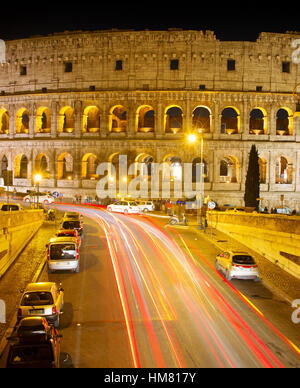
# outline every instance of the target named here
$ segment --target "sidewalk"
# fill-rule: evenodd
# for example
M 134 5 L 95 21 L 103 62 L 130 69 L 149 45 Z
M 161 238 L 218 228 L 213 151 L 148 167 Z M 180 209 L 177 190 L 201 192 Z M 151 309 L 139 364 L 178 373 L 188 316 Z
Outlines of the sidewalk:
M 265 284 L 279 293 L 285 298 L 291 302 L 292 301 L 300 298 L 300 280 L 294 277 L 271 262 L 263 256 L 250 249 L 246 246 L 222 232 L 208 226 L 205 232 L 198 229 L 197 219 L 196 216 L 188 216 L 189 225 L 198 233 L 216 246 L 221 251 L 232 249 L 247 251 L 253 256 L 258 265 L 261 279 Z

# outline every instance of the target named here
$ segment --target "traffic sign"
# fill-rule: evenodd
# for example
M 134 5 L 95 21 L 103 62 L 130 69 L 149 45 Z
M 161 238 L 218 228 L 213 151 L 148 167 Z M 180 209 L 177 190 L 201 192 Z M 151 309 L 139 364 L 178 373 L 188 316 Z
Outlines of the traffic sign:
M 213 210 L 216 206 L 215 202 L 211 201 L 209 201 L 208 204 L 208 208 L 211 210 Z
M 60 196 L 59 192 L 56 191 L 52 193 L 53 198 L 58 198 Z

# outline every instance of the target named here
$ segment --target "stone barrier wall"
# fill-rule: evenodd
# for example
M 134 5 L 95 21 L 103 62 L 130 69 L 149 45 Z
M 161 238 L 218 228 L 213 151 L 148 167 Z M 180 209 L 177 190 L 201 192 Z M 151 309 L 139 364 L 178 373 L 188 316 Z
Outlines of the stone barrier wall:
M 208 212 L 208 222 L 214 227 L 247 246 L 251 249 L 262 255 L 288 272 L 298 278 L 300 278 L 300 217 L 296 216 L 290 216 L 266 214 L 248 213 L 247 214 L 230 212 Z
M 9 212 L 2 212 L 0 215 L 0 278 L 1 278 L 23 249 L 37 231 L 43 222 L 43 210 L 23 210 L 25 211 Z

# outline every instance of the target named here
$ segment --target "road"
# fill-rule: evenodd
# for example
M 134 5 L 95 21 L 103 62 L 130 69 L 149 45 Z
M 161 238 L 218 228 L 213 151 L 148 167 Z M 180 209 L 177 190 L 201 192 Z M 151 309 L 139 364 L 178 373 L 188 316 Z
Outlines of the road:
M 300 352 L 287 338 L 287 334 L 300 343 L 299 329 L 290 322 L 290 311 L 273 295 L 261 284 L 248 281 L 227 281 L 214 268 L 215 247 L 190 228 L 178 227 L 165 227 L 161 221 L 149 216 L 112 214 L 104 210 L 71 206 L 67 210 L 79 210 L 84 216 L 85 233 L 81 251 L 80 273 L 60 273 L 48 274 L 45 268 L 40 281 L 55 281 L 62 284 L 65 291 L 65 305 L 60 324 L 62 335 L 62 353 L 70 355 L 69 362 L 75 367 L 127 368 L 140 367 L 150 368 L 253 367 L 279 368 L 300 366 Z M 251 295 L 269 295 L 255 304 L 247 292 L 251 288 Z M 282 315 L 278 314 L 278 308 L 282 309 Z

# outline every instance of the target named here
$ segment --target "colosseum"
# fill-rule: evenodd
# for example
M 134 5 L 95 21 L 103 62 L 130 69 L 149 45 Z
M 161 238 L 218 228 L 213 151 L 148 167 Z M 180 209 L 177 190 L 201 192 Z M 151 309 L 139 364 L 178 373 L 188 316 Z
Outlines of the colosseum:
M 284 196 L 285 203 L 294 209 L 300 210 L 300 120 L 299 93 L 300 75 L 298 61 L 292 60 L 296 52 L 294 42 L 300 39 L 300 32 L 274 33 L 260 33 L 256 41 L 219 41 L 212 31 L 170 29 L 165 31 L 132 31 L 110 30 L 89 32 L 77 31 L 6 41 L 6 55 L 0 66 L 0 156 L 2 177 L 12 170 L 14 188 L 23 192 L 34 187 L 34 177 L 37 172 L 42 175 L 41 189 L 47 191 L 57 190 L 65 196 L 94 195 L 99 176 L 97 166 L 103 162 L 110 162 L 117 166 L 121 155 L 127 155 L 128 165 L 135 163 L 143 166 L 143 179 L 150 179 L 152 163 L 169 163 L 171 169 L 170 182 L 182 180 L 182 166 L 186 163 L 198 164 L 201 158 L 204 168 L 204 192 L 220 204 L 229 203 L 242 206 L 250 147 L 255 143 L 259 154 L 262 205 L 269 207 L 276 206 Z M 187 142 L 187 134 L 201 131 L 201 140 L 192 145 Z M 193 172 L 193 181 L 198 179 Z

